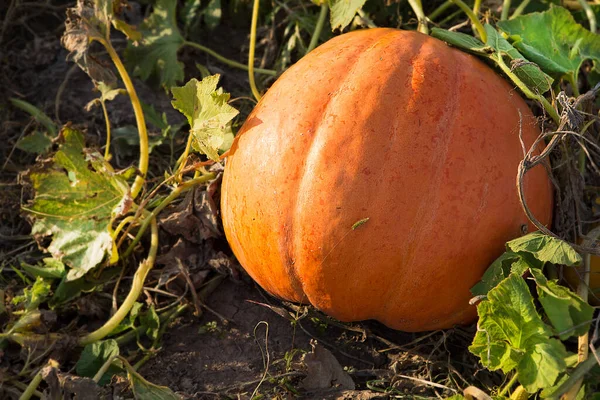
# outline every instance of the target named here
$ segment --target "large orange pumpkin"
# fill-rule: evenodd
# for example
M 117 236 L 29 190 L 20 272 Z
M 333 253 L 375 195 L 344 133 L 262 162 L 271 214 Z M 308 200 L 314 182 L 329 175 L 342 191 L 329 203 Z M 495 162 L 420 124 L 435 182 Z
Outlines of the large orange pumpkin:
M 392 328 L 408 331 L 432 330 L 473 321 L 476 308 L 469 305 L 470 290 L 492 261 L 503 252 L 505 242 L 521 235 L 521 228 L 528 223 L 519 203 L 515 183 L 518 163 L 522 157 L 519 129 L 527 146 L 540 134 L 532 114 L 516 90 L 482 62 L 435 39 L 419 33 L 389 29 L 371 29 L 341 35 L 318 47 L 283 74 L 253 110 L 239 133 L 226 163 L 222 189 L 222 216 L 226 236 L 241 265 L 269 293 L 286 300 L 307 303 L 342 321 L 377 319 Z M 553 194 L 544 168 L 539 166 L 527 174 L 526 185 L 528 204 L 541 221 L 550 222 Z

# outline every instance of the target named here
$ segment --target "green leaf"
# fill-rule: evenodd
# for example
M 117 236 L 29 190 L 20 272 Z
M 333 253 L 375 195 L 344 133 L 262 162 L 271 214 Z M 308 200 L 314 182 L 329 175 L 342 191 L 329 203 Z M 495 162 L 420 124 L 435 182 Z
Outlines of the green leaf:
M 118 343 L 112 339 L 100 341 L 85 346 L 75 366 L 75 369 L 78 375 L 84 377 L 93 378 L 103 365 L 109 358 L 113 358 L 119 355 L 119 350 Z M 102 385 L 109 383 L 112 376 L 120 371 L 118 367 L 111 366 L 98 383 Z
M 51 279 L 62 278 L 66 275 L 65 267 L 63 263 L 53 258 L 44 258 L 43 261 L 44 265 L 32 265 L 22 262 L 21 267 L 29 274 L 34 277 L 39 277 Z
M 536 65 L 528 60 L 503 37 L 499 34 L 497 30 L 489 24 L 485 24 L 485 28 L 487 35 L 487 45 L 494 49 L 499 56 L 508 56 L 511 60 L 511 68 L 518 77 L 531 89 L 535 92 L 542 94 L 550 90 L 553 79 L 547 75 Z
M 94 274 L 87 275 L 75 280 L 67 280 L 66 276 L 62 279 L 49 302 L 50 308 L 55 309 L 60 306 L 73 300 L 85 292 L 90 292 L 101 288 L 104 283 L 118 276 L 121 272 L 121 268 L 104 268 L 97 277 L 89 276 Z
M 185 86 L 172 88 L 173 97 L 172 106 L 186 116 L 191 128 L 190 133 L 192 137 L 192 146 L 194 150 L 207 155 L 211 160 L 219 161 L 219 150 L 225 141 L 227 134 L 231 131 L 230 122 L 239 112 L 227 103 L 230 97 L 229 93 L 224 93 L 222 88 L 217 89 L 219 75 L 212 75 L 200 81 L 194 79 L 190 80 Z
M 141 24 L 140 29 L 143 38 L 137 46 L 129 44 L 125 52 L 125 57 L 128 64 L 133 70 L 135 75 L 139 76 L 142 80 L 147 80 L 152 75 L 156 75 L 161 85 L 167 89 L 175 85 L 184 78 L 183 63 L 179 62 L 176 54 L 185 41 L 178 29 L 176 19 L 176 0 L 157 0 L 154 6 L 152 14 Z
M 566 368 L 565 359 L 567 355 L 564 345 L 558 340 L 551 338 L 553 331 L 542 320 L 535 308 L 533 299 L 523 278 L 513 273 L 488 293 L 487 300 L 482 301 L 477 308 L 479 316 L 478 331 L 469 350 L 480 358 L 483 365 L 491 370 L 502 369 L 506 374 L 515 368 L 520 383 L 531 393 L 554 384 L 559 376 Z
M 495 287 L 511 273 L 511 265 L 521 257 L 517 254 L 512 252 L 505 252 L 490 265 L 484 274 L 480 282 L 471 288 L 471 293 L 475 296 L 479 296 L 486 295 L 489 291 Z
M 135 328 L 135 322 L 137 319 L 143 304 L 138 302 L 135 302 L 132 307 L 129 313 L 128 318 L 125 319 L 116 327 L 109 333 L 110 336 L 114 336 L 126 330 Z
M 127 371 L 129 381 L 130 381 L 135 398 L 139 400 L 179 400 L 182 399 L 167 387 L 156 385 L 146 380 L 139 374 L 126 362 L 123 363 Z
M 530 60 L 536 63 L 547 73 L 556 77 L 567 75 L 575 77 L 583 61 L 590 58 L 595 63 L 600 62 L 600 36 L 591 33 L 576 22 L 568 10 L 561 7 L 552 7 L 548 11 L 528 14 L 510 20 L 498 22 L 498 27 L 507 34 L 515 47 Z
M 555 329 L 560 335 L 560 340 L 565 340 L 570 337 L 583 335 L 588 332 L 594 312 L 594 308 L 566 287 L 559 285 L 554 281 L 547 280 L 540 270 L 534 269 L 529 270 L 536 281 L 539 300 L 545 312 Z
M 545 235 L 540 232 L 534 232 L 511 241 L 507 243 L 507 249 L 515 253 L 529 253 L 536 259 L 544 263 L 547 262 L 570 266 L 579 265 L 582 261 L 581 257 L 568 243 L 550 236 Z
M 197 21 L 197 19 L 200 14 L 201 0 L 185 0 L 182 8 L 180 6 L 179 17 L 183 21 L 185 35 L 187 38 L 187 34 L 194 23 L 195 24 Z
M 129 40 L 136 42 L 142 39 L 142 35 L 135 27 L 130 25 L 123 21 L 115 18 L 111 20 L 113 27 L 121 32 L 126 35 Z
M 351 23 L 356 14 L 363 6 L 366 0 L 328 0 L 328 4 L 330 9 L 330 21 L 332 30 L 338 29 L 342 30 Z
M 203 19 L 209 29 L 213 29 L 217 27 L 220 23 L 222 15 L 221 0 L 210 0 L 210 1 L 203 13 L 204 13 Z
M 470 35 L 459 32 L 450 31 L 438 28 L 432 28 L 431 32 L 431 36 L 439 39 L 451 45 L 466 51 L 481 55 L 486 55 L 493 51 L 490 47 L 482 42 L 478 39 Z
M 159 338 L 160 323 L 160 319 L 158 315 L 155 310 L 153 304 L 145 313 L 140 316 L 140 324 L 146 328 L 146 335 L 151 339 L 155 341 Z
M 105 259 L 115 263 L 118 258 L 117 251 L 110 232 L 110 225 L 113 217 L 127 211 L 130 202 L 129 189 L 123 177 L 117 175 L 100 154 L 84 150 L 84 138 L 81 132 L 65 127 L 59 139 L 62 143 L 52 162 L 39 165 L 31 170 L 26 176 L 32 183 L 35 195 L 31 204 L 23 206 L 23 210 L 34 220 L 32 234 L 37 238 L 53 236 L 48 250 L 54 257 L 71 267 L 66 280 L 73 280 L 81 277 Z
M 52 139 L 45 134 L 37 130 L 29 135 L 24 137 L 17 142 L 16 147 L 19 149 L 29 153 L 42 154 L 48 151 L 52 144 Z
M 58 129 L 55 123 L 42 111 L 38 108 L 31 104 L 25 101 L 14 98 L 9 99 L 14 106 L 31 115 L 35 120 L 46 128 L 51 137 L 55 137 L 57 133 Z
M 17 305 L 22 304 L 25 311 L 31 311 L 37 309 L 41 303 L 45 301 L 49 295 L 52 286 L 41 277 L 37 277 L 33 285 L 29 288 L 24 288 L 23 295 L 15 296 L 12 300 L 13 304 Z

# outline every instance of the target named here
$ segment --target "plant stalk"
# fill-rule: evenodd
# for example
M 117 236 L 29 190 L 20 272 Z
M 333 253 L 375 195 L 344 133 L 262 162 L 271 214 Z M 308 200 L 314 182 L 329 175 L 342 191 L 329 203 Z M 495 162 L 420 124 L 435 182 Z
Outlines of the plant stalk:
M 579 3 L 585 12 L 587 18 L 589 22 L 590 28 L 591 33 L 596 33 L 597 25 L 596 17 L 594 12 L 588 3 L 587 0 L 578 0 Z
M 503 386 L 503 387 L 498 394 L 498 397 L 502 397 L 506 395 L 514 385 L 517 382 L 518 374 L 516 373 L 515 372 L 507 384 Z
M 123 81 L 133 107 L 135 117 L 138 130 L 140 146 L 140 155 L 138 167 L 139 173 L 134 182 L 131 188 L 131 196 L 134 200 L 140 192 L 145 182 L 145 178 L 148 170 L 149 156 L 149 147 L 147 129 L 144 114 L 140 102 L 130 77 L 116 52 L 109 41 L 100 38 L 96 38 L 106 49 L 110 57 L 118 71 Z
M 306 54 L 313 50 L 317 46 L 328 12 L 329 8 L 328 3 L 324 1 L 321 5 L 320 11 L 316 26 L 311 38 L 311 40 L 305 54 Z
M 409 3 L 418 20 L 418 31 L 427 35 L 429 34 L 429 30 L 427 24 L 427 18 L 424 13 L 422 5 L 421 0 L 408 0 Z
M 502 70 L 525 95 L 530 99 L 539 101 L 550 116 L 558 126 L 560 122 L 560 117 L 555 109 L 543 95 L 539 95 L 534 93 L 528 88 L 526 84 L 521 81 L 511 70 L 506 64 L 503 59 L 501 55 L 497 55 L 494 59 Z
M 205 183 L 211 179 L 215 179 L 215 175 L 213 173 L 185 182 L 174 189 L 172 193 L 163 200 L 144 220 L 136 236 L 123 255 L 123 258 L 127 258 L 132 252 L 135 246 L 140 240 L 148 226 L 158 215 L 162 210 L 183 192 L 190 189 L 199 184 Z
M 258 102 L 261 98 L 260 93 L 257 88 L 254 75 L 254 63 L 256 40 L 256 34 L 258 19 L 259 6 L 260 0 L 254 0 L 253 4 L 253 8 L 251 24 L 250 43 L 248 65 L 248 71 L 251 90 L 253 94 Z
M 511 0 L 504 0 L 503 3 L 501 15 L 501 20 L 507 20 L 508 18 L 509 13 L 511 5 Z
M 233 60 L 227 58 L 219 54 L 211 49 L 204 46 L 200 44 L 190 41 L 184 41 L 183 45 L 195 48 L 210 55 L 228 66 L 248 71 L 248 65 L 243 64 Z M 255 68 L 255 72 L 260 74 L 272 76 L 276 76 L 278 71 L 272 70 L 259 68 Z
M 447 0 L 439 6 L 428 16 L 428 20 L 433 22 L 449 8 L 454 4 L 451 0 Z
M 19 400 L 28 400 L 33 396 L 41 382 L 42 380 L 42 376 L 41 369 L 40 369 L 29 384 L 28 385 L 26 389 L 19 398 Z
M 108 162 L 110 155 L 111 133 L 111 126 L 105 102 L 101 99 L 101 106 L 103 111 L 104 119 L 105 117 L 106 135 L 106 144 L 104 157 Z
M 515 10 L 511 16 L 510 19 L 516 18 L 517 17 L 521 15 L 527 6 L 530 2 L 530 0 L 523 0 Z
M 102 339 L 112 332 L 122 321 L 127 315 L 133 306 L 140 294 L 142 290 L 144 282 L 148 273 L 153 266 L 156 258 L 158 247 L 158 228 L 155 217 L 151 215 L 145 220 L 150 220 L 151 226 L 151 243 L 149 253 L 147 259 L 141 262 L 133 278 L 131 289 L 124 301 L 115 314 L 101 327 L 95 331 L 84 336 L 79 339 L 79 345 L 84 346 Z
M 450 0 L 455 4 L 464 12 L 471 21 L 480 39 L 485 43 L 487 40 L 487 35 L 484 28 L 479 19 L 473 12 L 474 11 L 461 0 Z

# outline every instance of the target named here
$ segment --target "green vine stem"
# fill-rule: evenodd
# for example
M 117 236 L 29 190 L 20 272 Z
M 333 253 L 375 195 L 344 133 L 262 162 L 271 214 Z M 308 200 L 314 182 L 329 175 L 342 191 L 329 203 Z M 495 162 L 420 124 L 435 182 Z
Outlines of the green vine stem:
M 135 339 L 147 329 L 147 326 L 140 325 L 115 338 L 115 340 L 120 347 L 129 343 Z M 189 304 L 183 304 L 174 309 L 170 309 L 164 312 L 159 315 L 159 320 L 161 325 L 165 323 L 169 320 L 174 313 L 180 314 L 188 308 L 189 308 Z
M 581 276 L 577 288 L 577 293 L 582 299 L 587 300 L 589 295 L 588 291 L 590 282 L 591 255 L 587 252 L 583 257 L 583 276 Z M 578 337 L 578 365 L 585 362 L 589 356 L 589 331 Z M 567 391 L 563 397 L 564 400 L 574 400 L 579 392 L 583 383 L 583 377 L 575 382 L 571 388 Z M 591 246 L 600 236 L 600 226 L 588 233 L 585 245 Z M 585 131 L 589 125 L 588 124 L 582 132 L 585 133 Z M 593 120 L 589 122 L 594 122 Z
M 583 177 L 584 173 L 585 174 L 587 155 L 584 147 L 583 144 L 581 146 L 582 148 L 579 154 L 578 161 L 579 171 Z M 592 124 L 596 122 L 596 120 L 592 119 L 586 123 L 580 131 L 580 135 L 584 136 L 587 130 Z
M 588 0 L 578 0 L 579 3 L 583 9 L 589 22 L 590 28 L 591 33 L 596 33 L 597 25 L 596 17 L 594 12 L 587 1 Z
M 509 12 L 511 5 L 511 0 L 504 0 L 503 3 L 501 15 L 501 20 L 507 20 L 508 18 Z
M 27 390 L 28 385 L 16 380 L 10 380 L 7 382 L 5 382 L 21 390 Z M 38 390 L 35 390 L 32 394 L 39 398 L 43 398 L 44 394 Z
M 111 126 L 108 114 L 106 105 L 104 100 L 100 101 L 105 121 L 106 129 L 106 144 L 104 157 L 107 162 L 110 158 L 110 154 L 111 132 Z
M 182 193 L 200 184 L 204 183 L 216 177 L 213 173 L 209 173 L 209 174 L 184 182 L 176 188 L 150 213 L 145 218 L 136 236 L 125 252 L 122 257 L 126 258 L 130 255 L 137 244 L 140 240 L 148 226 L 158 215 L 162 210 Z
M 427 19 L 432 22 L 434 21 L 440 16 L 449 8 L 455 4 L 450 0 L 446 0 L 432 12 L 430 14 Z
M 579 364 L 573 369 L 569 375 L 568 379 L 565 381 L 552 392 L 550 393 L 545 393 L 545 398 L 551 400 L 557 400 L 564 394 L 568 392 L 571 387 L 572 387 L 590 371 L 594 367 L 599 364 L 595 357 L 591 357 Z
M 475 0 L 474 2 L 473 9 L 473 13 L 478 20 L 479 20 L 479 17 L 482 0 Z M 476 28 L 475 24 L 471 24 L 471 27 L 472 31 L 476 32 L 477 30 L 477 26 Z
M 36 390 L 42 381 L 43 377 L 42 376 L 42 368 L 36 373 L 36 374 L 23 393 L 19 398 L 19 400 L 29 400 L 37 392 L 40 393 Z M 50 359 L 47 364 L 47 365 L 55 368 L 58 367 L 58 363 L 54 360 Z
M 253 94 L 258 102 L 261 98 L 260 93 L 257 88 L 254 75 L 254 63 L 256 40 L 256 34 L 258 19 L 259 6 L 260 0 L 254 0 L 253 4 L 253 8 L 251 24 L 250 43 L 248 62 L 248 71 L 251 90 Z
M 115 358 L 117 357 L 117 354 L 113 354 L 115 355 L 110 356 L 93 377 L 93 381 L 97 383 L 101 380 L 105 373 L 107 372 Z
M 134 182 L 131 189 L 131 193 L 132 199 L 135 199 L 140 192 L 145 182 L 145 177 L 148 171 L 149 151 L 148 137 L 144 114 L 138 97 L 131 79 L 119 57 L 109 40 L 94 38 L 104 46 L 118 71 L 120 76 L 123 81 L 133 107 L 135 117 L 138 130 L 140 146 L 140 155 L 138 167 L 139 173 Z
M 149 220 L 151 224 L 151 241 L 149 253 L 147 259 L 141 262 L 133 278 L 131 289 L 124 301 L 115 314 L 101 327 L 95 331 L 80 338 L 78 344 L 82 346 L 95 342 L 104 338 L 120 324 L 130 311 L 141 292 L 147 275 L 150 270 L 153 266 L 155 261 L 158 249 L 158 227 L 155 216 L 149 215 L 146 220 Z
M 521 15 L 527 6 L 530 2 L 530 0 L 523 0 L 515 10 L 511 16 L 510 19 L 515 18 Z
M 128 216 L 121 221 L 117 227 L 111 234 L 112 239 L 115 240 L 126 224 L 130 223 L 135 220 L 135 216 Z
M 19 398 L 19 400 L 29 400 L 33 395 L 35 391 L 36 391 L 42 380 L 41 370 L 41 368 L 29 384 L 26 389 L 23 393 Z
M 425 34 L 429 35 L 429 30 L 427 24 L 427 18 L 424 13 L 422 5 L 421 0 L 408 0 L 409 3 L 418 20 L 418 31 Z
M 477 16 L 480 12 L 480 11 L 482 0 L 475 0 L 473 7 L 473 13 Z
M 243 64 L 233 60 L 227 58 L 219 54 L 213 50 L 202 45 L 191 41 L 184 41 L 183 45 L 195 48 L 210 55 L 218 60 L 223 63 L 231 67 L 240 69 L 248 71 L 248 65 Z M 273 70 L 258 68 L 254 68 L 255 72 L 260 74 L 272 76 L 277 76 L 277 71 Z
M 503 388 L 499 391 L 498 396 L 498 397 L 502 397 L 506 395 L 514 385 L 517 382 L 518 374 L 516 373 L 515 372 L 507 384 L 503 386 Z
M 311 38 L 311 40 L 305 54 L 306 54 L 313 50 L 317 46 L 328 12 L 329 8 L 328 4 L 325 0 L 320 7 L 320 11 L 316 26 Z
M 186 165 L 187 158 L 188 158 L 192 142 L 193 142 L 193 135 L 191 131 L 190 131 L 188 135 L 188 139 L 186 143 L 186 148 L 185 146 L 184 152 L 181 156 L 178 161 L 178 167 L 174 178 L 177 183 L 181 183 L 182 179 L 182 172 Z
M 450 0 L 455 4 L 464 12 L 471 21 L 477 32 L 481 40 L 485 43 L 487 40 L 487 35 L 483 26 L 479 20 L 479 18 L 474 14 L 472 9 L 468 6 L 461 0 Z
M 497 55 L 494 59 L 502 70 L 519 88 L 528 98 L 532 100 L 536 100 L 540 102 L 546 111 L 558 126 L 560 122 L 560 117 L 557 112 L 547 99 L 543 95 L 535 94 L 528 88 L 526 84 L 521 81 L 511 70 L 504 61 L 501 55 Z

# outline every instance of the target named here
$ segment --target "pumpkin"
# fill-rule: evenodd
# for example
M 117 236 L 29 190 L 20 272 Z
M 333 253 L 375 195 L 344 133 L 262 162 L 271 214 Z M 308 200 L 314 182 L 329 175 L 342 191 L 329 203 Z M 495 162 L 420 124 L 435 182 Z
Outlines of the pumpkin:
M 251 277 L 270 293 L 285 300 L 310 304 L 341 321 L 375 319 L 392 328 L 407 331 L 433 330 L 472 322 L 476 315 L 475 307 L 470 305 L 471 289 L 492 261 L 503 252 L 505 242 L 521 235 L 528 221 L 518 200 L 515 181 L 522 154 L 519 131 L 527 147 L 540 135 L 532 114 L 515 89 L 482 62 L 431 37 L 415 32 L 378 28 L 343 34 L 315 49 L 284 73 L 265 94 L 239 131 L 226 162 L 222 186 L 222 216 L 225 234 L 236 257 Z M 539 165 L 525 176 L 526 197 L 533 212 L 544 223 L 551 221 L 552 191 L 545 169 Z

